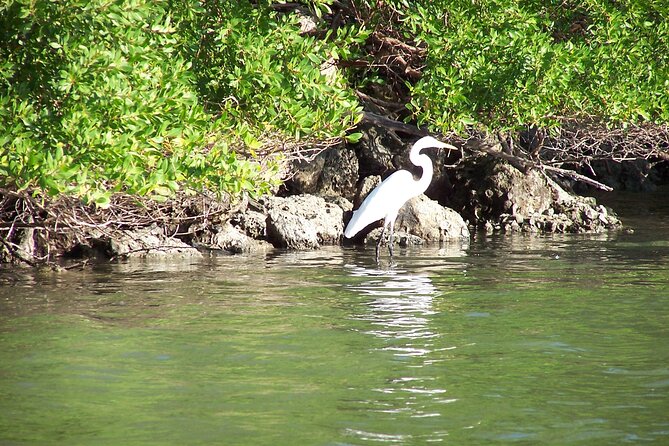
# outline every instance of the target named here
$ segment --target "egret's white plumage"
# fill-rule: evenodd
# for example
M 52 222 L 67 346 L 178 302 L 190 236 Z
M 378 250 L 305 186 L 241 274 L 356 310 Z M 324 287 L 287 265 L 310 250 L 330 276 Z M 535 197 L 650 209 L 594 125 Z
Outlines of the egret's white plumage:
M 430 136 L 426 136 L 418 140 L 411 149 L 409 156 L 412 163 L 423 170 L 420 179 L 416 180 L 410 172 L 405 170 L 399 170 L 388 177 L 369 194 L 358 209 L 354 213 L 345 230 L 344 234 L 347 238 L 351 238 L 371 223 L 384 219 L 383 231 L 377 244 L 377 258 L 380 243 L 386 228 L 390 228 L 389 250 L 392 256 L 392 241 L 394 229 L 394 223 L 400 209 L 408 200 L 425 192 L 431 182 L 433 175 L 433 167 L 431 159 L 426 155 L 421 153 L 422 150 L 431 147 L 456 149 L 455 147 L 441 142 Z

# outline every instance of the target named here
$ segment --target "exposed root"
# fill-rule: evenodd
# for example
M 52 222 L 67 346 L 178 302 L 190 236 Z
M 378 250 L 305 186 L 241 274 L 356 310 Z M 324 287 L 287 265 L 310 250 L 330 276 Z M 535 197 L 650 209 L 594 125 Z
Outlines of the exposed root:
M 164 202 L 123 194 L 113 195 L 109 208 L 105 209 L 86 204 L 77 198 L 66 196 L 51 198 L 32 194 L 26 191 L 18 192 L 0 188 L 0 261 L 5 262 L 23 263 L 32 266 L 56 266 L 57 259 L 64 255 L 74 257 L 85 251 L 94 251 L 108 258 L 130 254 L 130 252 L 114 253 L 105 252 L 105 243 L 118 238 L 118 231 L 130 231 L 151 228 L 151 232 L 173 240 L 186 240 L 196 231 L 208 224 L 220 221 L 225 214 L 246 203 L 232 203 L 225 199 L 221 200 L 212 194 L 182 194 L 171 200 Z M 155 249 L 141 245 L 130 250 L 137 251 Z

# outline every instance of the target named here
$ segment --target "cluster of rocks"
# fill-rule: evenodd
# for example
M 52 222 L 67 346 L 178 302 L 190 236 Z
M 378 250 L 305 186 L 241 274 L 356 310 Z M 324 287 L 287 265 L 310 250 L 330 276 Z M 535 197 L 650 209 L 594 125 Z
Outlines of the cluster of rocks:
M 602 205 L 598 205 L 594 198 L 579 196 L 569 192 L 555 180 L 538 169 L 522 172 L 503 160 L 486 159 L 466 165 L 455 172 L 453 181 L 460 185 L 450 197 L 450 202 L 472 225 L 483 227 L 486 231 L 567 233 L 600 232 L 620 227 L 621 223 L 614 212 Z
M 194 236 L 193 244 L 199 248 L 220 249 L 235 253 L 250 252 L 277 247 L 298 250 L 315 249 L 323 245 L 340 244 L 343 239 L 344 222 L 350 217 L 352 204 L 342 197 L 337 203 L 329 202 L 323 197 L 307 194 L 302 194 L 283 197 L 269 197 L 262 202 L 263 212 L 248 209 L 233 215 L 229 221 L 203 230 Z M 441 242 L 469 238 L 468 226 L 459 214 L 424 196 L 419 196 L 409 201 L 402 209 L 397 220 L 395 241 L 401 245 Z M 380 227 L 358 237 L 357 241 L 375 242 L 380 234 Z
M 200 256 L 205 250 L 219 250 L 235 253 L 264 251 L 275 248 L 301 250 L 342 243 L 376 243 L 381 231 L 380 225 L 373 226 L 350 241 L 344 239 L 343 230 L 353 211 L 383 178 L 399 168 L 422 174 L 407 160 L 411 141 L 402 141 L 393 133 L 372 127 L 366 129 L 360 142 L 354 146 L 328 148 L 310 161 L 293 162 L 291 177 L 277 196 L 267 197 L 257 202 L 247 200 L 213 218 L 176 229 L 157 224 L 134 230 L 88 228 L 65 242 L 61 240 L 61 254 L 82 257 L 102 256 L 109 258 L 159 256 L 181 257 Z M 490 232 L 598 232 L 619 227 L 621 223 L 614 213 L 591 198 L 582 197 L 568 191 L 567 187 L 538 169 L 523 172 L 505 161 L 483 156 L 459 163 L 457 167 L 445 168 L 449 155 L 436 150 L 428 153 L 434 161 L 435 175 L 427 193 L 409 201 L 401 210 L 395 224 L 395 242 L 403 246 L 469 240 L 471 230 L 481 229 Z M 52 247 L 39 247 L 39 233 L 27 228 L 20 235 L 14 256 L 22 260 L 41 256 Z
M 194 235 L 195 246 L 224 250 L 235 253 L 263 250 L 274 247 L 300 250 L 317 248 L 323 244 L 339 244 L 343 231 L 343 211 L 339 206 L 327 202 L 321 197 L 306 194 L 287 197 L 270 197 L 255 205 L 256 210 L 249 207 L 231 215 L 229 220 L 219 225 L 215 225 L 205 229 Z
M 442 168 L 448 154 L 434 152 L 435 172 L 433 183 L 427 193 L 411 200 L 400 210 L 395 227 L 395 242 L 403 246 L 447 242 L 469 239 L 471 230 L 480 228 L 488 232 L 598 232 L 619 227 L 621 223 L 615 214 L 592 198 L 578 196 L 569 192 L 554 179 L 539 170 L 521 171 L 505 161 L 492 158 L 477 158 L 452 169 Z M 360 143 L 350 148 L 334 147 L 324 151 L 310 161 L 301 160 L 293 162 L 292 173 L 280 196 L 270 197 L 234 214 L 224 223 L 199 231 L 192 240 L 195 246 L 240 253 L 275 247 L 293 249 L 313 249 L 325 244 L 338 244 L 343 242 L 343 228 L 354 210 L 383 177 L 398 169 L 406 169 L 421 174 L 409 161 L 407 155 L 410 144 L 389 133 L 373 127 L 366 130 Z M 356 236 L 350 243 L 376 243 L 382 230 L 378 225 Z

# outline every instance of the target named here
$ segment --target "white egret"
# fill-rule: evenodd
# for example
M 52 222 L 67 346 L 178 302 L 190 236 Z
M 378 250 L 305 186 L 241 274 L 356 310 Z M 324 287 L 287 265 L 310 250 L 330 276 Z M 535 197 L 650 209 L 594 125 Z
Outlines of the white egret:
M 380 245 L 385 234 L 386 228 L 390 228 L 389 239 L 388 243 L 390 256 L 393 257 L 393 242 L 394 224 L 400 209 L 408 200 L 425 192 L 431 182 L 433 175 L 433 167 L 431 159 L 425 154 L 421 154 L 421 150 L 432 147 L 457 150 L 454 146 L 441 142 L 430 136 L 426 136 L 418 140 L 411 149 L 409 156 L 411 162 L 415 165 L 422 168 L 422 175 L 417 181 L 408 170 L 400 170 L 393 173 L 375 188 L 365 199 L 359 208 L 355 211 L 344 232 L 345 237 L 350 238 L 354 236 L 368 225 L 379 220 L 384 219 L 383 229 L 376 246 L 376 256 L 378 260 Z

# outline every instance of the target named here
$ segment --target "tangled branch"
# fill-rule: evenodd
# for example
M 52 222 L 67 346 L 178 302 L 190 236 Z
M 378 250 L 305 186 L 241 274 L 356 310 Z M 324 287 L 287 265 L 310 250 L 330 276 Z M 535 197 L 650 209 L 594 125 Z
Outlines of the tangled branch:
M 51 251 L 67 252 L 77 246 L 91 246 L 93 240 L 102 237 L 112 238 L 114 231 L 138 229 L 157 226 L 167 237 L 181 237 L 189 235 L 199 225 L 220 220 L 224 214 L 245 203 L 233 203 L 208 193 L 188 194 L 184 193 L 169 201 L 162 202 L 125 194 L 112 195 L 110 206 L 105 209 L 83 203 L 80 199 L 64 195 L 54 198 L 33 195 L 26 191 L 14 191 L 0 188 L 0 242 L 5 251 L 0 253 L 0 258 L 5 257 L 31 265 L 48 264 L 52 261 Z

